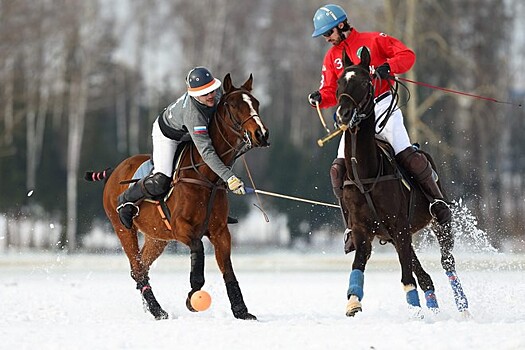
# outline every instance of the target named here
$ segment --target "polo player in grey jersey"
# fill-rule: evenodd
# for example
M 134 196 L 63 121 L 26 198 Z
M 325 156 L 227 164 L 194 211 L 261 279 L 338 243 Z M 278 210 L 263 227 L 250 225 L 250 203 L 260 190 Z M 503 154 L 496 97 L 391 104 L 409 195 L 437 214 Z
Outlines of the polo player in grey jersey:
M 213 77 L 209 70 L 204 67 L 197 67 L 190 70 L 186 78 L 187 92 L 172 103 L 160 114 L 153 124 L 152 131 L 153 153 L 152 158 L 154 167 L 151 174 L 140 180 L 129 188 L 118 197 L 118 211 L 120 220 L 126 228 L 131 229 L 133 219 L 139 212 L 137 205 L 142 200 L 162 195 L 169 190 L 172 176 L 174 156 L 179 144 L 185 141 L 192 141 L 206 164 L 222 179 L 227 183 L 229 188 L 233 193 L 241 195 L 246 194 L 243 182 L 221 160 L 217 154 L 208 133 L 208 126 L 211 118 L 215 112 L 222 93 L 220 89 L 221 81 Z M 236 219 L 228 218 L 229 223 L 236 222 Z

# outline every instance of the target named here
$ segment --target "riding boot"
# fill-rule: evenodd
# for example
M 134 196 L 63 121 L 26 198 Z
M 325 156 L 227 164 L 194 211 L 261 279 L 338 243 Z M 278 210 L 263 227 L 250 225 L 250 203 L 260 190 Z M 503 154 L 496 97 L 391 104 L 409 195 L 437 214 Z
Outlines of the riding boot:
M 343 221 L 345 226 L 345 230 L 343 235 L 344 239 L 345 247 L 345 253 L 349 253 L 355 249 L 351 235 L 350 220 L 349 215 L 349 211 L 344 203 L 342 199 L 343 193 L 343 185 L 344 177 L 346 172 L 346 168 L 344 158 L 335 158 L 330 169 L 330 176 L 332 184 L 334 194 L 338 200 L 340 204 Z
M 142 183 L 144 179 L 142 179 L 137 182 L 124 191 L 123 193 L 119 195 L 118 200 L 117 212 L 118 212 L 120 221 L 127 229 L 131 229 L 132 225 L 133 218 L 137 216 L 139 212 L 139 208 L 136 203 L 143 200 L 146 196 L 143 188 Z
M 133 218 L 139 215 L 139 208 L 137 205 L 143 200 L 147 198 L 151 199 L 164 194 L 168 191 L 171 183 L 171 178 L 159 172 L 148 176 L 147 176 L 131 186 L 118 197 L 118 203 L 117 210 L 119 214 L 119 218 L 121 222 L 126 228 L 131 229 Z
M 448 225 L 451 223 L 452 215 L 451 211 L 433 175 L 433 170 L 431 164 L 423 153 L 417 151 L 414 147 L 410 146 L 396 155 L 396 159 L 401 166 L 410 173 L 420 185 L 423 191 L 432 199 L 429 208 L 431 214 L 441 226 Z

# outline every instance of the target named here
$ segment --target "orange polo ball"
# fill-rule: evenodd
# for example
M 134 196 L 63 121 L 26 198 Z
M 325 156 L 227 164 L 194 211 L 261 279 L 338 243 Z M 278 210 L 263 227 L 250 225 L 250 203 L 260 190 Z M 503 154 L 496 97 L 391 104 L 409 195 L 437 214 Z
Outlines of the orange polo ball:
M 202 290 L 195 292 L 191 297 L 190 301 L 193 308 L 198 311 L 204 311 L 208 309 L 210 307 L 211 303 L 211 296 L 205 291 Z

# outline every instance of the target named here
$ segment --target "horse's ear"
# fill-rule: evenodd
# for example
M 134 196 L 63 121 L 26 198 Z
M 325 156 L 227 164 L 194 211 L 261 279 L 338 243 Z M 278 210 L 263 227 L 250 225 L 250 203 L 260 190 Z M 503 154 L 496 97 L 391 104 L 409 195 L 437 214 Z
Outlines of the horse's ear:
M 360 50 L 360 56 L 361 62 L 360 60 L 360 65 L 367 70 L 369 69 L 371 57 L 370 58 L 370 53 L 369 49 L 366 46 L 362 46 Z
M 247 80 L 241 87 L 248 91 L 251 92 L 252 90 L 253 77 L 251 73 L 249 77 Z
M 353 65 L 353 63 L 348 55 L 347 55 L 345 50 L 343 50 L 342 61 L 343 59 L 343 64 L 344 68 L 349 67 Z
M 231 77 L 229 72 L 224 78 L 223 81 L 223 88 L 225 93 L 227 93 L 231 91 L 234 88 L 232 82 Z

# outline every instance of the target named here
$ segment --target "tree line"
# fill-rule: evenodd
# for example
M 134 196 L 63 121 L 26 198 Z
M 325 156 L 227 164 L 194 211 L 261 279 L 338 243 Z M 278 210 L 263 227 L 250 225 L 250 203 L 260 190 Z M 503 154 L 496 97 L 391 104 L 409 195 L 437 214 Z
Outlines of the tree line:
M 130 154 L 151 152 L 151 124 L 161 109 L 184 92 L 184 75 L 192 66 L 205 65 L 220 79 L 229 71 L 238 86 L 253 72 L 255 95 L 261 102 L 261 115 L 270 130 L 272 147 L 251 152 L 245 157 L 258 187 L 279 193 L 333 202 L 328 170 L 336 152 L 337 141 L 318 149 L 315 141 L 324 134 L 315 111 L 307 104 L 306 95 L 318 87 L 322 60 L 328 46 L 322 38 L 311 39 L 313 13 L 323 4 L 312 0 L 183 1 L 143 0 L 113 2 L 69 0 L 0 0 L 0 211 L 12 220 L 30 217 L 53 217 L 65 227 L 61 245 L 73 249 L 79 246 L 78 238 L 89 230 L 95 220 L 105 220 L 101 204 L 102 188 L 82 182 L 83 171 L 115 165 Z M 496 245 L 510 236 L 519 238 L 525 234 L 523 227 L 524 186 L 521 175 L 524 169 L 523 111 L 513 106 L 452 94 L 422 86 L 408 84 L 410 94 L 403 97 L 406 122 L 411 138 L 432 154 L 441 171 L 440 175 L 451 198 L 466 202 Z M 523 98 L 523 91 L 515 90 L 509 46 L 513 38 L 513 23 L 524 10 L 518 1 L 489 0 L 443 1 L 390 0 L 386 1 L 340 1 L 350 16 L 349 21 L 360 31 L 382 31 L 401 39 L 417 53 L 415 67 L 404 76 L 412 80 L 508 101 Z M 308 233 L 324 225 L 333 225 L 334 235 L 340 232 L 339 213 L 327 208 L 299 205 L 277 199 L 266 199 L 269 206 L 288 215 L 293 237 L 309 237 Z M 232 203 L 234 212 L 240 217 L 250 209 L 250 201 L 236 198 Z M 238 171 L 243 173 L 242 164 L 237 164 Z

